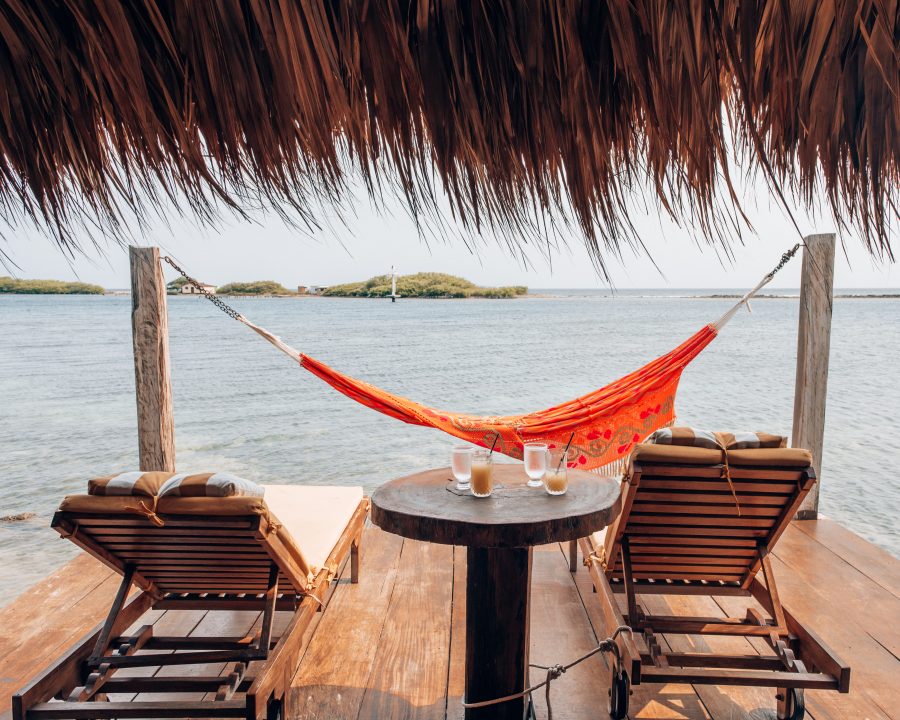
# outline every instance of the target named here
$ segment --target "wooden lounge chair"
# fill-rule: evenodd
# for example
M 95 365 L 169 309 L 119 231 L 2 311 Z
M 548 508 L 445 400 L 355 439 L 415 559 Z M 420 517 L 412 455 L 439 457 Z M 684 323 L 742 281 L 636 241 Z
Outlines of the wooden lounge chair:
M 297 667 L 303 636 L 335 574 L 350 554 L 352 582 L 358 578 L 358 549 L 369 504 L 359 487 L 265 486 L 265 497 L 161 497 L 153 513 L 152 498 L 132 497 L 69 496 L 51 521 L 54 529 L 124 576 L 105 622 L 12 698 L 14 720 L 62 718 L 139 718 L 238 717 L 250 720 L 286 716 L 289 683 Z M 128 632 L 149 609 L 260 610 L 255 633 L 247 637 L 156 637 L 150 623 Z M 278 638 L 272 628 L 276 609 L 294 613 Z M 223 675 L 202 676 L 194 666 L 210 663 L 227 664 Z M 161 693 L 183 699 L 151 700 L 141 693 Z M 132 584 L 142 590 L 128 600 Z M 156 665 L 166 671 L 148 677 Z M 132 701 L 119 701 L 120 693 Z
M 727 470 L 720 450 L 648 444 L 636 447 L 622 485 L 622 513 L 604 533 L 580 541 L 608 628 L 626 624 L 634 629 L 634 637 L 618 636 L 619 661 L 613 664 L 609 713 L 614 718 L 626 717 L 630 683 L 678 683 L 775 687 L 779 718 L 800 719 L 804 712 L 803 688 L 849 691 L 850 670 L 812 631 L 805 627 L 782 605 L 768 555 L 816 479 L 808 451 L 797 449 L 729 450 Z M 684 594 L 708 596 L 752 596 L 769 616 L 750 606 L 745 617 L 695 617 L 654 615 L 647 611 L 638 596 L 649 594 Z M 742 636 L 763 639 L 768 654 L 727 655 L 710 652 L 670 652 L 666 641 L 674 634 Z M 624 594 L 624 611 L 617 603 L 616 594 Z

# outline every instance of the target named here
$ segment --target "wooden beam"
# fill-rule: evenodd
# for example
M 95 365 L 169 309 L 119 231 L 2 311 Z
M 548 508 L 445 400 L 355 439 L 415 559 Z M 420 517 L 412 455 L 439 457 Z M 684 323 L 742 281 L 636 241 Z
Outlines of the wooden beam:
M 132 246 L 129 251 L 131 271 L 133 348 L 135 365 L 135 386 L 137 403 L 139 456 L 140 470 L 175 472 L 174 422 L 168 344 L 168 332 L 165 282 L 160 263 L 159 249 L 154 247 L 142 248 Z
M 833 296 L 833 280 L 835 249 L 835 234 L 819 234 L 805 237 L 801 279 L 797 361 L 792 438 L 792 446 L 808 449 L 812 455 L 814 469 L 819 482 L 808 494 L 797 514 L 797 519 L 813 519 L 817 517 L 825 418 Z

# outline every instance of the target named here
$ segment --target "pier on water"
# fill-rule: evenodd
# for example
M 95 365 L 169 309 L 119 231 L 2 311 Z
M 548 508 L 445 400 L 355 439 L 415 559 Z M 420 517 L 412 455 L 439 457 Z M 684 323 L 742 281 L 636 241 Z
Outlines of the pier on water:
M 465 549 L 406 540 L 369 526 L 363 538 L 360 583 L 351 586 L 346 566 L 324 611 L 320 612 L 306 636 L 299 670 L 293 680 L 288 716 L 297 720 L 389 719 L 461 720 L 465 645 Z M 771 553 L 783 603 L 852 667 L 850 694 L 806 690 L 807 717 L 817 720 L 881 720 L 900 717 L 900 561 L 829 519 L 794 521 Z M 91 557 L 83 554 L 23 594 L 0 613 L 0 716 L 8 715 L 10 696 L 75 642 L 95 631 L 119 585 L 120 577 Z M 531 597 L 531 661 L 545 665 L 569 661 L 594 647 L 605 631 L 586 567 L 570 574 L 566 544 L 535 547 Z M 773 689 L 670 684 L 635 686 L 631 702 L 631 718 L 766 720 L 775 717 Z M 555 720 L 604 719 L 610 673 L 597 655 L 554 681 L 550 696 Z M 139 624 L 154 623 L 154 635 L 243 636 L 261 621 L 256 611 L 152 611 Z M 685 596 L 646 596 L 654 611 L 722 617 L 739 614 L 744 598 L 708 598 Z M 767 653 L 767 646 L 755 638 L 721 637 L 694 641 L 675 637 L 672 651 L 717 651 L 738 654 Z M 231 668 L 221 664 L 194 668 L 198 675 L 227 675 Z M 543 692 L 535 694 L 538 718 L 547 718 Z M 544 671 L 534 670 L 531 678 L 537 683 Z M 155 674 L 156 668 L 140 668 L 141 674 Z
M 340 570 L 331 595 L 306 632 L 286 711 L 289 720 L 461 719 L 465 653 L 466 555 L 462 548 L 411 541 L 368 526 L 362 541 L 360 583 L 350 584 L 348 567 Z M 812 689 L 806 691 L 807 716 L 813 720 L 900 719 L 900 560 L 818 513 L 818 497 L 812 495 L 770 553 L 783 604 L 852 668 L 849 695 Z M 11 696 L 83 638 L 96 632 L 120 584 L 119 575 L 84 553 L 0 609 L 0 718 L 9 717 Z M 139 448 L 142 467 L 175 470 L 174 434 L 164 286 L 156 248 L 132 249 L 132 281 Z M 608 634 L 588 571 L 582 565 L 570 573 L 568 548 L 556 544 L 535 548 L 531 587 L 530 662 L 546 665 L 569 662 L 590 650 Z M 824 425 L 831 309 L 834 235 L 806 237 L 801 294 L 793 436 L 795 444 L 810 449 L 819 478 Z M 774 691 L 768 688 L 673 684 L 635 686 L 630 706 L 631 718 L 765 720 L 775 717 Z M 605 718 L 610 678 L 601 655 L 571 669 L 552 684 L 551 699 L 554 720 Z M 153 610 L 138 622 L 154 625 L 154 635 L 241 637 L 251 634 L 262 618 L 256 611 Z M 730 617 L 743 615 L 756 601 L 738 597 L 656 595 L 643 598 L 654 614 Z M 716 652 L 737 655 L 766 655 L 772 652 L 760 637 L 663 636 L 671 652 Z M 190 667 L 198 678 L 226 677 L 232 668 L 223 664 Z M 538 719 L 548 717 L 543 692 L 534 695 Z M 143 677 L 158 677 L 159 667 L 132 669 Z M 286 624 L 289 615 L 279 612 L 276 623 Z M 533 671 L 532 681 L 543 680 L 543 670 Z M 135 699 L 110 694 L 111 701 Z M 164 693 L 154 694 L 150 700 L 166 700 Z

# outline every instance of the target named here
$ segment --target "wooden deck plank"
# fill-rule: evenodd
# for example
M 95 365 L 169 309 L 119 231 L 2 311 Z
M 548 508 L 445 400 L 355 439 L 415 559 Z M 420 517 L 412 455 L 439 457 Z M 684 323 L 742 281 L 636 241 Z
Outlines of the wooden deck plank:
M 454 567 L 448 677 L 448 686 L 446 708 L 446 720 L 464 720 L 463 700 L 465 687 L 466 627 L 466 549 L 462 547 L 453 547 Z
M 596 647 L 598 641 L 577 590 L 569 573 L 567 556 L 561 552 L 559 544 L 534 548 L 533 556 L 531 607 L 530 662 L 543 665 L 567 664 Z M 552 683 L 551 700 L 554 719 L 583 717 L 585 707 L 604 708 L 607 700 L 606 689 L 596 680 L 607 672 L 603 660 L 597 655 L 572 668 Z M 547 717 L 545 694 L 541 689 L 533 697 L 538 717 Z M 530 678 L 532 685 L 545 679 L 546 671 L 532 668 Z
M 773 567 L 783 601 L 801 622 L 811 628 L 847 662 L 851 663 L 850 697 L 864 692 L 887 716 L 900 718 L 900 688 L 897 683 L 900 672 L 900 661 L 866 631 L 859 621 L 867 612 L 867 599 L 865 595 L 842 595 L 844 588 L 832 583 L 830 576 L 830 566 L 823 568 L 820 579 L 812 585 L 776 556 L 773 560 Z M 900 615 L 900 602 L 895 606 L 893 626 Z M 797 550 L 804 553 L 806 545 Z
M 399 570 L 381 636 L 377 642 L 377 653 L 358 717 L 362 720 L 393 718 L 424 720 L 444 720 L 446 707 L 450 638 L 451 605 L 453 574 L 453 547 L 405 540 L 401 551 Z
M 865 690 L 856 686 L 854 674 L 851 679 L 851 693 L 843 694 L 827 691 L 805 690 L 805 697 L 807 716 L 816 720 L 842 720 L 853 717 L 860 717 L 869 720 L 891 720 L 889 716 L 869 697 Z M 736 614 L 740 616 L 745 612 L 747 607 L 752 607 L 766 614 L 756 601 L 748 598 L 720 597 L 715 600 L 726 615 Z M 764 638 L 747 638 L 747 642 L 761 654 L 772 654 Z M 789 598 L 782 597 L 785 606 L 793 612 Z M 775 576 L 781 590 L 781 582 Z
M 11 696 L 31 678 L 61 655 L 66 649 L 88 634 L 102 621 L 119 585 L 119 576 L 91 557 L 81 554 L 46 578 L 29 589 L 0 611 L 0 690 L 0 713 L 9 710 Z
M 358 585 L 340 585 L 325 611 L 302 659 L 299 670 L 292 683 L 292 710 L 295 720 L 323 720 L 337 718 L 354 719 L 358 717 L 365 690 L 368 685 L 387 611 L 399 571 L 399 561 L 403 540 L 374 528 L 367 528 L 361 547 L 361 571 Z
M 858 625 L 896 657 L 900 657 L 900 625 L 898 621 L 900 605 L 896 596 L 869 578 L 867 574 L 853 566 L 817 542 L 810 542 L 809 536 L 793 527 L 788 527 L 773 552 L 789 569 L 779 574 L 779 578 L 786 574 L 803 581 L 826 599 L 835 618 L 853 617 Z M 863 612 L 860 601 L 865 603 Z
M 871 580 L 900 599 L 900 561 L 888 552 L 862 538 L 833 520 L 824 517 L 817 520 L 795 521 L 792 526 L 823 546 L 864 574 Z

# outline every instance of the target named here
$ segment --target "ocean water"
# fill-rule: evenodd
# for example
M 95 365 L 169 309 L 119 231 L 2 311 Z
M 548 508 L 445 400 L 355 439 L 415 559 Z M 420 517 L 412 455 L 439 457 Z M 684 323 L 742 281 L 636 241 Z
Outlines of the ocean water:
M 287 342 L 343 371 L 437 407 L 484 414 L 508 414 L 541 409 L 599 387 L 673 348 L 704 324 L 716 319 L 734 301 L 694 296 L 737 292 L 732 290 L 622 292 L 550 291 L 524 299 L 462 301 L 330 299 L 234 299 L 233 305 L 252 320 L 283 336 Z M 48 527 L 51 514 L 64 494 L 83 492 L 89 477 L 136 468 L 137 447 L 129 300 L 127 296 L 0 296 L 0 517 L 34 512 L 30 519 L 0 522 L 0 606 L 75 554 L 75 548 Z M 368 491 L 394 477 L 447 462 L 452 439 L 436 431 L 405 425 L 361 406 L 337 393 L 201 298 L 175 297 L 168 299 L 178 467 L 184 471 L 225 470 L 264 482 L 362 484 Z M 900 455 L 900 381 L 900 299 L 835 299 L 820 510 L 900 557 L 900 493 L 896 469 Z M 789 290 L 783 298 L 754 301 L 752 313 L 740 312 L 717 340 L 685 370 L 676 405 L 681 423 L 721 430 L 750 429 L 790 434 L 792 417 L 798 302 Z

